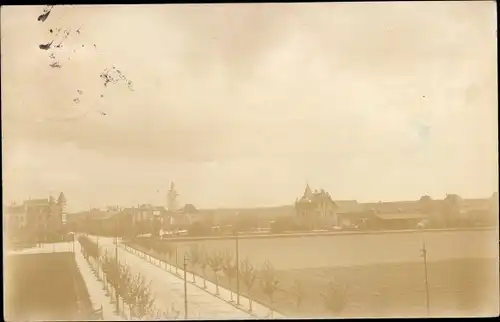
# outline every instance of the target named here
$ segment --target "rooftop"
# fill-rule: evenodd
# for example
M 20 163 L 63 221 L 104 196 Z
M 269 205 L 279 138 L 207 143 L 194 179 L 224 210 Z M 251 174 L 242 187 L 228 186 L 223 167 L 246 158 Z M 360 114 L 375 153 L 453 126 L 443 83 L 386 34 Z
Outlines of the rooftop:
M 44 198 L 42 199 L 33 199 L 25 200 L 24 203 L 25 204 L 29 206 L 38 205 L 42 205 L 49 204 L 49 200 L 48 198 Z
M 186 204 L 182 209 L 182 212 L 186 213 L 190 213 L 195 214 L 193 213 L 198 213 L 198 211 L 194 205 L 190 204 Z
M 313 193 L 308 185 L 307 184 L 304 194 L 297 202 L 300 203 L 314 203 L 318 202 L 322 200 L 326 200 L 332 202 L 334 202 L 333 201 L 329 193 L 322 189 L 318 191 L 316 189 Z
M 337 211 L 340 213 L 342 213 L 359 212 L 363 210 L 363 208 L 362 204 L 359 204 L 357 200 L 334 200 L 334 201 L 338 208 Z
M 412 219 L 424 219 L 428 217 L 428 216 L 424 214 L 414 213 L 386 213 L 384 214 L 375 214 L 376 217 L 383 220 L 393 220 Z

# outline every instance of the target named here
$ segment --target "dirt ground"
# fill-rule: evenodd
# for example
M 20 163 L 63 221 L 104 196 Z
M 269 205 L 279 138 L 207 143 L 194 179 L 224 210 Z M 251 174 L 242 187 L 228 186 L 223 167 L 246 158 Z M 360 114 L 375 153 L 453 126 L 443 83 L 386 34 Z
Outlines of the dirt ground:
M 91 304 L 85 283 L 74 260 L 74 254 L 70 252 L 57 252 L 54 253 L 9 255 L 6 259 L 6 263 L 4 268 L 5 278 L 4 286 L 6 302 L 4 303 L 6 308 L 5 316 L 7 320 L 16 321 L 41 320 L 82 320 L 91 308 Z
M 427 316 L 426 302 L 425 273 L 423 262 L 389 263 L 359 266 L 291 269 L 275 271 L 279 284 L 279 289 L 274 296 L 272 306 L 275 310 L 289 317 L 334 317 L 339 315 L 331 312 L 326 308 L 322 294 L 326 294 L 328 282 L 333 281 L 336 285 L 347 286 L 346 305 L 339 316 L 346 317 L 368 317 Z M 498 264 L 496 259 L 453 259 L 449 260 L 429 262 L 427 266 L 429 297 L 429 311 L 431 316 L 494 316 L 498 313 L 499 297 Z M 256 280 L 250 294 L 251 299 L 271 307 L 269 298 L 261 290 L 260 281 Z M 303 301 L 298 308 L 292 286 L 298 280 L 303 287 Z M 233 280 L 230 286 L 225 276 L 219 275 L 219 285 L 236 290 L 236 284 Z M 214 282 L 216 275 L 207 267 L 207 279 Z M 247 296 L 248 292 L 244 284 L 240 281 L 240 292 Z M 203 276 L 201 269 L 197 267 L 193 269 L 197 275 Z M 160 258 L 158 254 L 149 252 L 155 257 Z

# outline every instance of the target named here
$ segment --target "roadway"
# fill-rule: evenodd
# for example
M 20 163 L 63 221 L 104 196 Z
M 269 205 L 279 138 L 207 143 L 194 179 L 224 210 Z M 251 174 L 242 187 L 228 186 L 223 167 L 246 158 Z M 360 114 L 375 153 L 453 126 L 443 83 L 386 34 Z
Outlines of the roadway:
M 488 231 L 495 230 L 495 227 L 473 227 L 471 228 L 437 228 L 415 229 L 387 230 L 348 230 L 326 231 L 295 232 L 275 233 L 251 233 L 241 232 L 237 235 L 239 239 L 261 239 L 284 238 L 326 236 L 332 236 L 336 235 L 340 236 L 353 235 L 368 235 L 391 234 L 420 233 L 445 232 L 462 231 Z M 234 239 L 236 235 L 227 234 L 226 235 L 206 236 L 202 236 L 198 237 L 194 236 L 174 236 L 165 238 L 162 240 L 175 242 L 192 241 Z

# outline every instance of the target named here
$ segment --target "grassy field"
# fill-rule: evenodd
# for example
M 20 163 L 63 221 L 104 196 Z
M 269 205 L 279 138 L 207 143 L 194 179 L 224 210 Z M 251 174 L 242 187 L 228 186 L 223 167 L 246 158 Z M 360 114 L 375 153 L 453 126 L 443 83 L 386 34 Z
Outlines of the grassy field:
M 5 316 L 6 320 L 14 321 L 29 320 L 78 320 L 85 319 L 91 305 L 86 286 L 75 263 L 73 252 L 58 252 L 56 253 L 30 254 L 10 255 L 6 257 L 4 266 Z
M 420 250 L 424 239 L 428 250 L 428 272 L 430 312 L 434 316 L 495 314 L 499 304 L 498 257 L 498 236 L 496 231 L 477 231 L 473 232 L 439 232 L 415 234 L 362 235 L 265 239 L 243 239 L 239 241 L 240 260 L 247 258 L 258 268 L 266 259 L 274 265 L 279 282 L 279 291 L 275 294 L 272 306 L 279 312 L 291 317 L 324 317 L 333 315 L 325 307 L 321 294 L 325 292 L 329 280 L 347 287 L 347 303 L 342 316 L 376 317 L 387 316 L 423 316 L 427 315 L 426 304 L 424 268 Z M 178 263 L 182 262 L 183 255 L 195 242 L 210 253 L 216 250 L 229 252 L 235 248 L 235 240 L 210 240 L 212 241 L 174 243 L 178 250 Z M 258 279 L 252 290 L 250 297 L 270 307 L 269 298 L 262 292 Z M 300 281 L 304 289 L 304 302 L 297 308 L 293 287 L 294 281 Z M 143 247 L 136 247 L 158 258 L 169 259 Z M 222 275 L 219 279 L 219 284 L 229 289 L 228 279 Z M 216 281 L 213 272 L 207 267 L 207 280 Z M 201 269 L 196 266 L 194 273 L 203 277 Z M 243 294 L 249 293 L 241 282 L 240 289 Z M 236 289 L 233 280 L 232 290 Z
M 289 317 L 336 317 L 326 308 L 322 294 L 327 293 L 327 285 L 331 281 L 338 285 L 347 287 L 346 306 L 340 315 L 344 317 L 366 317 L 427 316 L 425 284 L 425 271 L 423 262 L 408 262 L 404 263 L 391 263 L 344 267 L 307 268 L 276 271 L 279 286 L 271 304 L 270 300 L 261 289 L 259 280 L 257 280 L 249 293 L 244 284 L 240 281 L 240 293 L 268 306 Z M 497 314 L 499 301 L 498 261 L 494 259 L 454 259 L 430 262 L 427 266 L 430 309 L 430 316 L 492 316 Z M 219 285 L 236 292 L 236 283 L 234 279 L 230 285 L 226 276 L 219 274 Z M 294 287 L 296 280 L 303 286 L 303 301 L 298 308 Z M 206 278 L 215 283 L 215 274 L 207 267 Z M 203 276 L 203 271 L 198 267 L 189 269 L 199 276 Z M 145 251 L 155 257 L 168 259 L 152 251 Z M 145 250 L 142 246 L 137 249 Z
M 252 263 L 259 266 L 266 261 L 271 261 L 276 269 L 283 270 L 326 267 L 351 266 L 368 265 L 386 263 L 420 262 L 420 250 L 424 241 L 428 250 L 428 261 L 435 261 L 465 258 L 498 258 L 498 231 L 494 230 L 484 231 L 465 231 L 404 233 L 343 235 L 270 238 L 240 239 L 239 244 L 240 259 L 248 258 Z M 214 251 L 235 252 L 236 245 L 235 240 L 227 239 L 212 239 L 214 240 L 174 242 L 158 241 L 159 244 L 170 243 L 178 247 L 178 255 L 181 260 L 185 251 L 189 252 L 190 245 L 197 244 L 204 247 L 209 253 Z
M 347 286 L 346 307 L 342 313 L 343 317 L 426 316 L 426 307 L 424 265 L 420 263 L 394 263 L 364 266 L 290 270 L 279 272 L 280 287 L 281 291 L 276 294 L 275 307 L 288 315 L 300 317 L 324 317 L 333 315 L 326 308 L 321 293 L 326 293 L 328 281 L 333 281 L 337 284 Z M 498 273 L 496 261 L 484 259 L 463 259 L 429 263 L 428 268 L 430 315 L 441 316 L 451 315 L 455 316 L 488 314 L 495 315 L 498 307 Z M 295 280 L 300 281 L 304 288 L 303 304 L 298 308 L 292 291 Z

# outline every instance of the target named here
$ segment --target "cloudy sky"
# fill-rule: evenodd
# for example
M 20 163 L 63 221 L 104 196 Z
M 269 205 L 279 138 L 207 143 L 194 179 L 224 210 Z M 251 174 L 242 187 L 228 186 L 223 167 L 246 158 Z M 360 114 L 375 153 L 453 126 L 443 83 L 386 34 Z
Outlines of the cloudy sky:
M 181 195 L 181 203 L 192 203 L 198 207 L 240 207 L 290 204 L 302 192 L 307 181 L 313 188 L 329 190 L 334 199 L 356 199 L 363 201 L 414 199 L 426 194 L 439 199 L 447 193 L 457 193 L 465 197 L 489 197 L 498 186 L 497 144 L 496 12 L 494 2 L 359 3 L 94 6 L 55 6 L 45 22 L 36 21 L 43 7 L 1 7 L 3 183 L 5 201 L 65 192 L 71 210 L 114 204 L 126 206 L 142 203 L 164 204 L 170 181 L 175 181 Z M 133 91 L 121 83 L 104 85 L 99 73 L 114 66 L 133 82 Z M 71 33 L 60 48 L 41 50 L 38 45 L 51 41 L 59 27 Z M 57 59 L 60 69 L 48 66 Z

